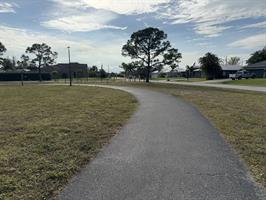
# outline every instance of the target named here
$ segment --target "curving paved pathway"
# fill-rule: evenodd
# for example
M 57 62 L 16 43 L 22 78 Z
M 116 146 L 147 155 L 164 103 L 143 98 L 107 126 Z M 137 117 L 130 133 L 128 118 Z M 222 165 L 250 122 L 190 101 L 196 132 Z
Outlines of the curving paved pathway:
M 261 189 L 251 180 L 245 167 L 236 155 L 224 141 L 215 128 L 194 108 L 180 99 L 157 92 L 134 88 L 119 88 L 135 95 L 138 99 L 140 103 L 139 109 L 129 121 L 119 134 L 112 139 L 110 144 L 105 147 L 101 153 L 75 177 L 59 196 L 60 200 L 250 200 L 265 199 L 265 190 Z

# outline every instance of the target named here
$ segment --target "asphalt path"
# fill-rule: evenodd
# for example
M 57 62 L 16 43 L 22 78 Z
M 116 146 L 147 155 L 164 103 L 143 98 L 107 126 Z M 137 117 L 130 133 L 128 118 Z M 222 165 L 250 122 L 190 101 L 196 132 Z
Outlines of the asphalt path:
M 138 110 L 119 133 L 103 149 L 94 160 L 89 163 L 78 175 L 73 178 L 59 196 L 60 200 L 250 200 L 265 199 L 265 189 L 260 188 L 251 178 L 245 166 L 236 154 L 224 140 L 218 132 L 200 112 L 192 106 L 180 99 L 161 93 L 143 89 L 124 87 L 111 87 L 117 89 L 121 89 L 130 93 L 136 96 L 140 103 Z

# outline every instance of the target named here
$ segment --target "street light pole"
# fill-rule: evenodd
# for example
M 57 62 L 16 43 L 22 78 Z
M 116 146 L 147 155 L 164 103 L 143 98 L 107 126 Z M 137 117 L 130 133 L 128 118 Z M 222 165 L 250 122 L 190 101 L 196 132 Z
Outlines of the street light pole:
M 69 65 L 69 76 L 70 82 L 70 86 L 72 86 L 72 74 L 71 67 L 70 54 L 70 47 L 67 47 L 68 49 Z
M 101 65 L 101 68 L 100 77 L 102 83 L 103 75 L 103 65 Z

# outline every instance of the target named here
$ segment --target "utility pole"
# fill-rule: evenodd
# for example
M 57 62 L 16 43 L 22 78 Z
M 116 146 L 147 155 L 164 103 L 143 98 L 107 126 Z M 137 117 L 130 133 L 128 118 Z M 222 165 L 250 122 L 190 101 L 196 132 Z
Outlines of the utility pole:
M 109 68 L 109 64 L 108 67 L 108 76 L 107 81 L 109 82 L 110 77 Z
M 100 77 L 102 83 L 103 75 L 103 65 L 101 65 L 101 68 Z
M 70 47 L 67 47 L 68 49 L 69 65 L 69 76 L 70 82 L 70 86 L 72 86 L 72 74 L 71 67 L 70 54 Z

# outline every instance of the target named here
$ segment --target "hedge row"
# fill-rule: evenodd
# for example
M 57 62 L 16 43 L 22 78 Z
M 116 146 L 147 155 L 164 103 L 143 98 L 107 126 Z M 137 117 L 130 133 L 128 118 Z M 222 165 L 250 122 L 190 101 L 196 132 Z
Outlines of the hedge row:
M 4 73 L 0 73 L 0 81 L 21 81 L 23 76 L 23 80 L 26 81 L 35 81 L 39 80 L 39 74 L 34 72 L 24 72 L 23 74 L 21 73 L 10 73 L 6 72 Z M 42 80 L 46 81 L 51 80 L 51 74 L 49 73 L 43 73 L 41 74 Z

